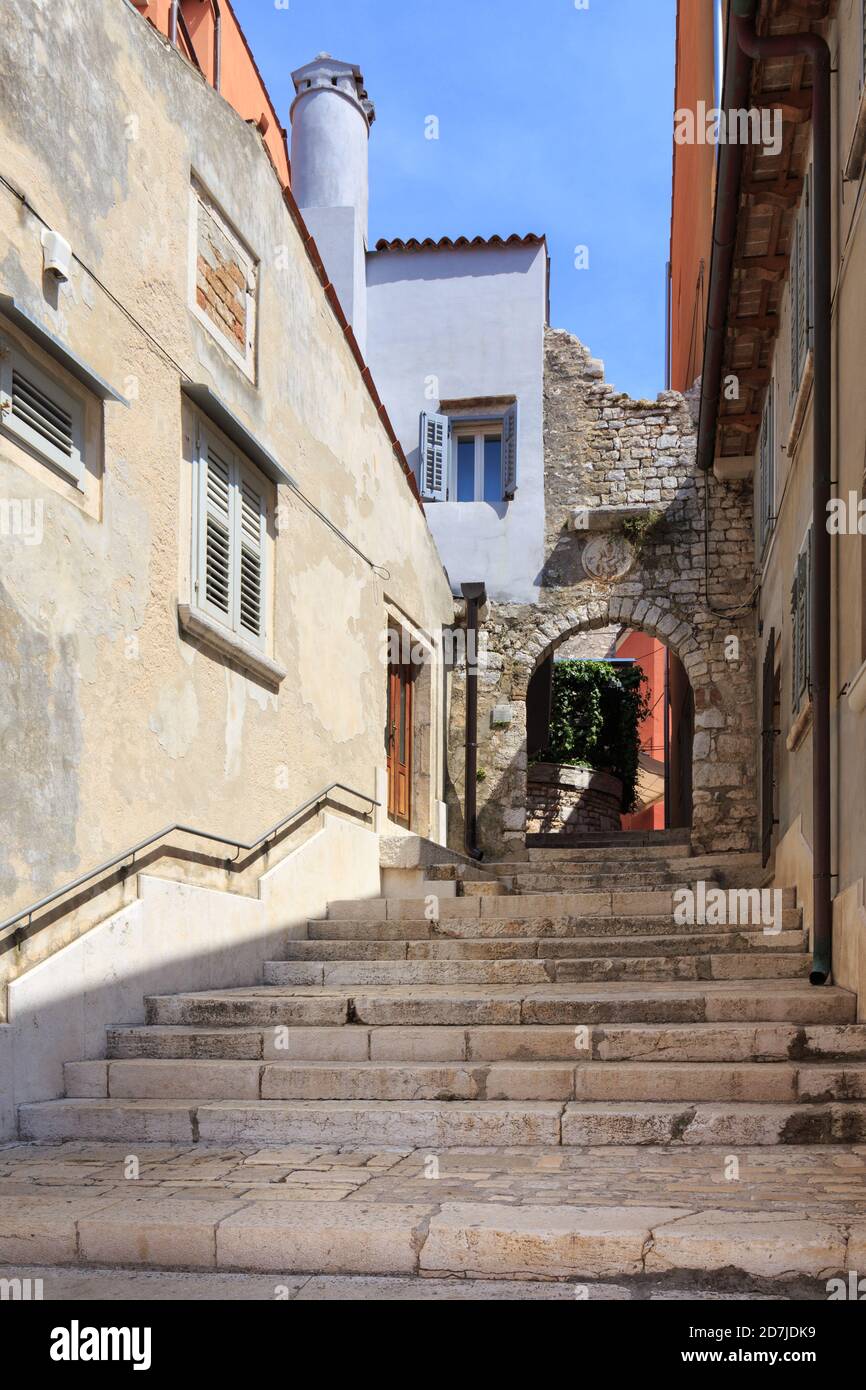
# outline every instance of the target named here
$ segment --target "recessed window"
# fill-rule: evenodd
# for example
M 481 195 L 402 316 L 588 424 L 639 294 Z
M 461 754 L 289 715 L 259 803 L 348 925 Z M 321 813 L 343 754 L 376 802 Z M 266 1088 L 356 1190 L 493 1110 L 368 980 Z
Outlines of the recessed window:
M 0 340 L 0 429 L 73 484 L 80 487 L 84 472 L 84 402 L 61 385 L 58 380 L 35 363 L 28 355 L 4 340 Z
M 194 312 L 222 346 L 252 380 L 255 364 L 258 264 L 255 257 L 225 215 L 194 178 L 192 188 L 193 246 L 190 288 Z
M 420 425 L 419 472 L 422 495 L 425 501 L 499 504 L 514 498 L 517 487 L 518 407 L 516 401 L 500 414 L 476 420 L 460 415 L 454 417 L 444 414 L 422 413 Z
M 454 454 L 452 498 L 459 502 L 481 501 L 496 504 L 503 500 L 504 490 L 502 467 L 502 431 L 488 426 L 461 426 L 454 431 Z
M 265 650 L 267 643 L 267 485 L 250 463 L 217 431 L 202 421 L 197 427 L 197 468 L 194 584 L 197 607 L 241 640 Z

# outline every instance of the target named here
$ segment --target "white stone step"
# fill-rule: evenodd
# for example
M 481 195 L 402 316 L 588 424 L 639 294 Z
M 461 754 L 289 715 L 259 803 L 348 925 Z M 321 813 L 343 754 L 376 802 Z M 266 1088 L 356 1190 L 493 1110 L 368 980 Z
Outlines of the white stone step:
M 547 916 L 516 916 L 499 919 L 445 917 L 438 920 L 412 919 L 311 919 L 307 925 L 309 939 L 313 941 L 370 940 L 380 941 L 475 940 L 486 938 L 493 940 L 523 937 L 599 938 L 605 936 L 689 936 L 697 933 L 719 935 L 758 931 L 764 934 L 764 928 L 741 927 L 735 923 L 709 926 L 675 922 L 670 915 L 587 916 L 554 914 Z M 796 907 L 783 910 L 781 925 L 785 933 L 801 929 L 801 910 Z
M 336 987 L 262 987 L 151 997 L 145 1001 L 148 1023 L 216 1027 L 254 1027 L 339 1025 L 348 1023 L 374 1026 L 443 1024 L 468 1026 L 530 1023 L 587 1026 L 607 1023 L 788 1022 L 800 1025 L 854 1022 L 856 996 L 835 986 L 812 988 L 806 980 L 747 982 L 645 982 L 637 986 L 619 982 L 510 986 L 372 986 L 350 992 Z
M 438 919 L 443 922 L 453 918 L 489 920 L 537 917 L 673 916 L 676 906 L 671 888 L 650 889 L 643 890 L 606 891 L 508 894 L 500 896 L 443 898 L 438 901 Z M 372 898 L 329 902 L 327 916 L 333 920 L 350 919 L 356 921 L 406 920 L 429 919 L 431 912 L 426 898 Z M 793 890 L 783 889 L 781 903 L 783 908 L 794 908 L 796 904 Z M 749 921 L 740 921 L 740 926 L 749 926 Z
M 333 1278 L 364 1275 L 365 1293 L 341 1295 L 382 1298 L 380 1275 L 401 1283 L 404 1297 L 425 1298 L 446 1277 L 441 1297 L 467 1279 L 491 1296 L 491 1280 L 509 1280 L 511 1292 L 527 1289 L 527 1278 L 541 1298 L 560 1288 L 572 1301 L 577 1293 L 568 1280 L 652 1279 L 659 1276 L 722 1274 L 729 1288 L 732 1271 L 755 1280 L 778 1280 L 782 1298 L 794 1276 L 817 1281 L 813 1296 L 826 1297 L 827 1274 L 862 1270 L 866 1238 L 864 1224 L 802 1210 L 694 1211 L 682 1204 L 511 1204 L 499 1201 L 440 1201 L 422 1188 L 415 1202 L 275 1200 L 213 1193 L 85 1198 L 77 1202 L 48 1192 L 36 1199 L 0 1197 L 0 1224 L 5 1234 L 2 1248 L 20 1276 L 36 1261 L 51 1261 L 80 1276 L 116 1265 L 115 1277 L 129 1299 L 144 1297 L 131 1279 L 144 1280 L 144 1270 L 209 1271 L 212 1279 L 244 1270 L 244 1289 L 253 1290 L 255 1273 L 270 1274 L 269 1291 L 251 1295 L 273 1298 L 275 1284 L 310 1275 L 311 1296 L 334 1296 Z M 581 1294 L 589 1300 L 606 1296 L 603 1283 Z M 174 1285 L 171 1297 L 189 1297 L 191 1291 Z M 608 1296 L 628 1298 L 626 1289 L 615 1288 Z M 670 1284 L 657 1297 L 673 1297 Z
M 678 935 L 588 936 L 561 938 L 524 936 L 512 938 L 467 937 L 458 939 L 436 937 L 420 940 L 405 938 L 377 938 L 363 933 L 357 938 L 298 940 L 287 942 L 284 960 L 306 962 L 358 961 L 551 959 L 590 956 L 716 954 L 731 951 L 802 951 L 806 943 L 803 929 L 774 933 L 761 931 L 704 931 Z
M 69 1062 L 64 1069 L 66 1095 L 71 1098 L 151 1099 L 248 1100 L 478 1100 L 681 1101 L 816 1102 L 866 1100 L 866 1063 L 718 1062 L 640 1062 L 546 1061 L 514 1062 L 324 1061 L 153 1060 L 155 1059 Z
M 179 1025 L 130 1025 L 108 1028 L 107 1051 L 109 1059 L 289 1060 L 334 1062 L 383 1061 L 572 1061 L 586 1056 L 598 1061 L 853 1061 L 866 1060 L 866 1024 L 817 1025 L 804 1028 L 788 1023 L 605 1024 L 587 1029 L 585 1040 L 578 1040 L 574 1026 L 521 1024 L 496 1027 L 400 1026 L 373 1028 L 359 1026 L 272 1028 L 210 1028 Z
M 595 957 L 497 960 L 484 959 L 356 960 L 329 962 L 266 961 L 263 978 L 267 985 L 282 986 L 366 987 L 371 985 L 482 984 L 508 984 L 608 980 L 777 979 L 807 977 L 811 967 L 811 954 L 768 950 L 744 952 L 665 955 L 657 951 L 649 957 L 601 955 Z
M 717 1102 L 568 1102 L 469 1100 L 436 1101 L 346 1100 L 214 1100 L 194 1097 L 177 1100 L 69 1099 L 28 1104 L 19 1108 L 21 1137 L 39 1141 L 84 1140 L 290 1144 L 341 1144 L 386 1146 L 496 1147 L 516 1145 L 692 1145 L 863 1144 L 866 1140 L 866 1103 L 840 1102 L 814 1104 Z

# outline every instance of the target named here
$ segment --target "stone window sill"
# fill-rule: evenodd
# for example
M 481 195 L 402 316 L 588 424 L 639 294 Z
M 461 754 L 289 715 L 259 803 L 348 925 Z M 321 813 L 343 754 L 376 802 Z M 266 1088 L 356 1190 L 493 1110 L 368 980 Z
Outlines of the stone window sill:
M 849 706 L 854 713 L 862 713 L 866 707 L 866 662 L 865 660 L 849 685 L 847 696 Z
M 799 712 L 790 727 L 786 740 L 786 747 L 789 752 L 795 751 L 801 744 L 812 725 L 813 708 L 811 698 L 809 698 Z
M 223 627 L 207 615 L 188 604 L 180 603 L 178 607 L 178 615 L 181 628 L 202 643 L 215 649 L 248 672 L 262 679 L 276 688 L 287 675 L 287 670 L 260 651 Z

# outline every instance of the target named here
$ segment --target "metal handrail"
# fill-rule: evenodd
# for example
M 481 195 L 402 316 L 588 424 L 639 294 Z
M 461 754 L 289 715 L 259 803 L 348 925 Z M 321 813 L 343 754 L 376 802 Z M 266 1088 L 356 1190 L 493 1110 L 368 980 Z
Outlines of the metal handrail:
M 28 928 L 32 923 L 33 914 L 93 879 L 131 858 L 130 868 L 141 851 L 173 834 L 180 833 L 234 847 L 238 851 L 231 863 L 236 862 L 242 852 L 255 850 L 277 835 L 282 829 L 308 810 L 326 800 L 332 792 L 339 790 L 366 802 L 373 808 L 378 808 L 381 803 L 371 796 L 339 782 L 333 782 L 316 795 L 294 809 L 253 841 L 248 843 L 236 837 L 227 837 L 178 823 L 169 825 L 19 911 L 0 923 L 0 932 L 28 918 Z

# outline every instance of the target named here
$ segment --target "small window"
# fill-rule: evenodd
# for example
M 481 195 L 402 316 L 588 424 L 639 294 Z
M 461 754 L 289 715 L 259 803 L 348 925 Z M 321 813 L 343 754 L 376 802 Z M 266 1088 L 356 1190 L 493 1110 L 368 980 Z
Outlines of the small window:
M 795 715 L 809 690 L 811 671 L 811 632 L 812 532 L 811 527 L 797 559 L 791 597 L 792 637 L 792 711 Z
M 0 340 L 0 427 L 4 433 L 23 445 L 28 451 L 60 473 L 69 481 L 80 487 L 84 472 L 84 402 L 72 394 L 24 353 L 6 341 Z
M 197 606 L 241 640 L 265 649 L 268 635 L 266 618 L 267 506 L 266 485 L 249 462 L 212 427 L 200 422 L 197 431 L 197 502 L 194 581 Z
M 518 405 L 513 400 L 504 413 L 477 420 L 443 414 L 422 413 L 420 422 L 419 477 L 422 497 L 425 501 L 486 502 L 495 505 L 514 498 L 517 488 Z
M 502 502 L 504 495 L 504 486 L 502 468 L 502 430 L 491 424 L 461 425 L 454 432 L 451 498 L 459 502 L 481 501 L 496 504 Z
M 756 490 L 758 547 L 761 555 L 773 527 L 775 516 L 775 438 L 774 383 L 771 379 L 768 389 L 763 411 L 760 434 L 758 463 L 759 473 L 758 486 Z

